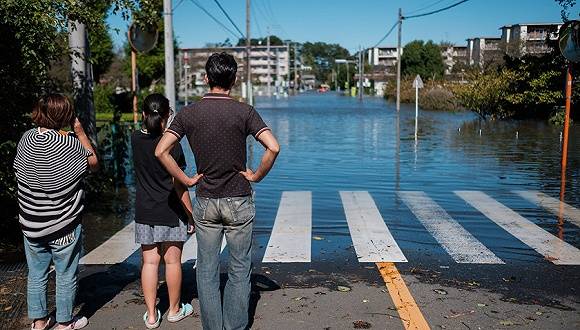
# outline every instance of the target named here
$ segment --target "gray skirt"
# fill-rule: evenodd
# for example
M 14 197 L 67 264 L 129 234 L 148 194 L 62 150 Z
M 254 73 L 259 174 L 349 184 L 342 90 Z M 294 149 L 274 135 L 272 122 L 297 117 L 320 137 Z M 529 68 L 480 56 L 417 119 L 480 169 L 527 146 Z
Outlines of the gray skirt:
M 135 240 L 137 244 L 148 245 L 165 242 L 185 242 L 187 239 L 187 224 L 179 220 L 179 226 L 174 227 L 159 225 L 151 225 L 136 223 L 135 232 Z

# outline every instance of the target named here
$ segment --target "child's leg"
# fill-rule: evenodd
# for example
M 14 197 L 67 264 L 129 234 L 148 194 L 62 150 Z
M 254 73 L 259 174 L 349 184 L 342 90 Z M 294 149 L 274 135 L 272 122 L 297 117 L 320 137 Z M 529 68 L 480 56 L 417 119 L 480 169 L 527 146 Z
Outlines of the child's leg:
M 180 309 L 181 297 L 180 298 L 182 277 L 182 269 L 181 258 L 183 243 L 181 242 L 164 242 L 163 246 L 165 266 L 165 274 L 169 297 L 169 306 L 168 315 L 174 315 L 178 313 Z
M 148 323 L 152 324 L 156 322 L 156 308 L 158 277 L 158 270 L 161 257 L 157 245 L 141 245 L 143 260 L 141 272 L 141 280 L 143 292 L 147 309 L 148 319 Z

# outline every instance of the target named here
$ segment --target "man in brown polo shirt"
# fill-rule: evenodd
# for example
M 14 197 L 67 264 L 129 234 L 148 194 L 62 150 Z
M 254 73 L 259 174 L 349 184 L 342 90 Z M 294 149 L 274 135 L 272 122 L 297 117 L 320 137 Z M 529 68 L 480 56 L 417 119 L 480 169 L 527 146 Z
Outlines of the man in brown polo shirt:
M 155 155 L 174 178 L 189 186 L 197 185 L 195 202 L 192 211 L 195 221 L 198 246 L 196 276 L 203 328 L 212 330 L 233 329 L 243 329 L 247 328 L 250 291 L 252 232 L 255 208 L 250 182 L 258 182 L 264 178 L 272 167 L 279 152 L 279 145 L 273 134 L 253 107 L 230 98 L 229 93 L 236 80 L 237 64 L 231 55 L 224 53 L 216 53 L 210 56 L 206 64 L 206 81 L 210 87 L 210 92 L 199 101 L 185 108 L 178 113 L 156 148 Z M 170 150 L 185 135 L 188 139 L 195 158 L 197 174 L 190 178 L 179 167 L 170 155 Z M 256 172 L 246 167 L 246 137 L 252 134 L 266 149 Z M 221 244 L 224 234 L 230 253 L 228 279 L 223 296 L 223 308 L 219 289 L 219 257 Z

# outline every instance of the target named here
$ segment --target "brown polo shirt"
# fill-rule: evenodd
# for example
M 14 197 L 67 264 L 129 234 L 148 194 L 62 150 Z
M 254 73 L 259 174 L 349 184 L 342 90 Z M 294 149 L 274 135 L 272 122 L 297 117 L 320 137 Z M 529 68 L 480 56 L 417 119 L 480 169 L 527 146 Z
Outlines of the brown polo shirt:
M 236 101 L 224 94 L 208 93 L 199 101 L 183 108 L 175 117 L 168 130 L 180 139 L 184 136 L 187 137 L 195 158 L 197 172 L 204 174 L 197 187 L 196 194 L 201 197 L 217 198 L 247 196 L 252 193 L 250 183 L 238 172 L 246 170 L 246 137 L 252 135 L 255 139 L 263 132 L 269 129 L 255 109 L 247 104 Z

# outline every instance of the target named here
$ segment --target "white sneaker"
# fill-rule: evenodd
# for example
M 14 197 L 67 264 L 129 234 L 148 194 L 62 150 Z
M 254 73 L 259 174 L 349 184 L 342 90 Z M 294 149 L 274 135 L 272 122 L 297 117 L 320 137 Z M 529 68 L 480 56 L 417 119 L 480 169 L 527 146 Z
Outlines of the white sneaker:
M 81 329 L 87 326 L 88 324 L 88 320 L 87 318 L 83 316 L 84 317 L 74 317 L 72 321 L 68 326 L 64 328 L 60 328 L 59 330 L 74 330 Z M 59 328 L 54 328 L 57 329 Z

